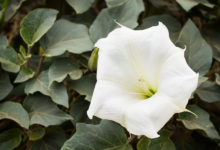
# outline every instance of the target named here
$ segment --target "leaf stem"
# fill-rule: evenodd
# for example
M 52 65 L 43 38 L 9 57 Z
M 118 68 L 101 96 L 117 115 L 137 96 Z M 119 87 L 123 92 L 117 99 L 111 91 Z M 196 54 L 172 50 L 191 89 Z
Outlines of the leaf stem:
M 135 140 L 136 136 L 137 135 L 130 134 L 130 136 L 127 140 L 127 144 L 133 142 Z
M 31 50 L 32 46 L 28 46 L 27 55 L 28 58 L 26 59 L 27 63 L 26 61 L 26 67 L 29 67 L 29 61 L 31 53 Z
M 97 13 L 95 14 L 99 14 L 100 11 L 98 10 L 97 5 L 99 2 L 99 0 L 95 0 L 91 7 L 92 7 L 92 9 Z
M 27 56 L 31 54 L 31 48 L 33 47 L 29 46 L 28 45 Z
M 46 57 L 42 56 L 41 57 L 39 61 L 38 66 L 35 77 L 36 77 L 40 74 L 43 62 L 45 58 Z

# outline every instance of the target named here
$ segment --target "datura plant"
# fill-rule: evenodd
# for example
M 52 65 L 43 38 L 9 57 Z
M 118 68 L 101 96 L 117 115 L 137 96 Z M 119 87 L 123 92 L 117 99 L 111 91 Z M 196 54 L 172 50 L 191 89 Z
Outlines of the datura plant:
M 160 136 L 157 133 L 173 115 L 173 114 L 182 112 L 186 110 L 185 108 L 192 93 L 197 87 L 199 75 L 192 70 L 188 65 L 184 57 L 184 52 L 185 50 L 175 46 L 170 39 L 168 29 L 160 22 L 159 25 L 143 30 L 133 30 L 123 26 L 113 31 L 105 38 L 98 40 L 95 46 L 99 48 L 99 53 L 97 75 L 97 81 L 88 113 L 89 118 L 95 116 L 117 122 L 126 128 L 131 133 L 137 135 L 144 135 L 150 138 L 156 138 Z
M 0 150 L 220 150 L 220 145 L 220 20 L 220 0 L 0 0 Z

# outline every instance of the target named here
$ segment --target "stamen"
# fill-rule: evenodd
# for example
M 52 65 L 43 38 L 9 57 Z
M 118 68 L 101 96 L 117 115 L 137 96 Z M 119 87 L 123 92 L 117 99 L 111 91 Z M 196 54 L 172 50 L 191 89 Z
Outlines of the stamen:
M 156 90 L 152 89 L 150 85 L 148 83 L 143 77 L 139 77 L 138 80 L 138 88 L 139 90 L 138 91 L 142 91 L 140 93 L 143 99 L 146 99 L 152 97 L 156 92 Z M 140 92 L 136 92 L 138 93 Z
M 140 82 L 144 82 L 145 80 L 141 77 L 137 80 Z
M 157 92 L 151 88 L 149 88 L 149 90 L 153 95 Z

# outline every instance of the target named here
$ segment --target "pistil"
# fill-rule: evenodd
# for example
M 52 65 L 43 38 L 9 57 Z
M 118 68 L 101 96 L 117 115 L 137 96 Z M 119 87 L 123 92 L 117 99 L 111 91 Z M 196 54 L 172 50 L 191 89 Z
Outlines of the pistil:
M 146 80 L 142 77 L 138 78 L 138 84 L 139 90 L 137 91 L 141 91 L 138 93 L 142 93 L 141 96 L 141 98 L 146 99 L 147 99 L 153 96 L 157 91 L 152 88 L 151 87 Z

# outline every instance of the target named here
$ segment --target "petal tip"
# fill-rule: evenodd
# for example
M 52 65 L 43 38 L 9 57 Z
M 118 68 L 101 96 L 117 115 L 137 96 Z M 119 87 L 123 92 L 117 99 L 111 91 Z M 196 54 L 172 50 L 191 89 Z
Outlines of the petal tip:
M 163 27 L 163 28 L 167 29 L 166 25 L 162 22 L 160 21 L 159 20 L 158 25 L 159 27 Z
M 169 31 L 166 25 L 160 21 L 158 22 L 158 26 L 156 26 L 159 32 L 162 34 L 162 33 L 168 37 L 168 39 L 170 39 L 169 36 Z
M 90 113 L 92 112 L 88 110 L 87 113 L 87 115 L 89 119 L 93 119 L 94 114 L 92 113 Z
M 165 26 L 164 25 L 160 20 L 158 23 L 159 26 L 163 25 L 161 26 Z
M 145 136 L 151 139 L 157 138 L 161 136 L 159 134 L 155 132 L 155 133 L 150 134 L 152 135 L 146 134 L 145 135 Z

